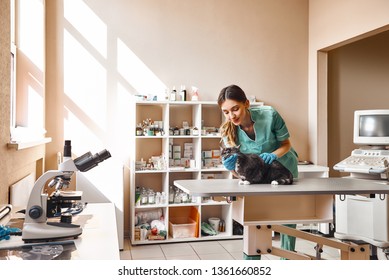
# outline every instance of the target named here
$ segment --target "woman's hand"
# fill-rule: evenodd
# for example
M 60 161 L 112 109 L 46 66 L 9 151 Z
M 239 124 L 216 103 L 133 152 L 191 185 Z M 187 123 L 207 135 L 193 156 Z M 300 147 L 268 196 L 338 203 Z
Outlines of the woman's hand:
M 233 154 L 233 155 L 227 158 L 226 159 L 222 158 L 222 162 L 226 169 L 230 171 L 235 169 L 235 165 L 237 160 L 237 154 Z
M 263 153 L 261 154 L 260 155 L 260 156 L 264 161 L 266 164 L 271 164 L 274 160 L 278 159 L 277 155 L 276 155 L 273 153 Z

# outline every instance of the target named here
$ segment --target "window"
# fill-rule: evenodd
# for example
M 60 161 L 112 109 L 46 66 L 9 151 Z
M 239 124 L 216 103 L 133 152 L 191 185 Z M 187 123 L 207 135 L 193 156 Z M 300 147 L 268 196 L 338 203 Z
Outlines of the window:
M 11 138 L 11 142 L 26 142 L 39 140 L 45 137 L 45 117 L 44 64 L 44 48 L 45 44 L 44 31 L 44 0 L 11 0 L 11 60 Z

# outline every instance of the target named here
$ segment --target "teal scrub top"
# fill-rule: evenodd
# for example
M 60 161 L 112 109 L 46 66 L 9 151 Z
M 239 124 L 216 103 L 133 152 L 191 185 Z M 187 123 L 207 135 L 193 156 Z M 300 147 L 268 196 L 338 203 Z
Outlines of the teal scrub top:
M 248 109 L 250 110 L 251 118 L 254 123 L 255 140 L 252 140 L 238 125 L 237 130 L 237 145 L 240 145 L 241 152 L 246 153 L 253 153 L 260 154 L 265 152 L 270 153 L 274 151 L 280 147 L 280 143 L 290 137 L 288 130 L 284 121 L 278 112 L 270 106 L 261 106 Z M 298 178 L 298 156 L 295 150 L 291 147 L 290 151 L 277 160 L 292 172 L 294 178 Z

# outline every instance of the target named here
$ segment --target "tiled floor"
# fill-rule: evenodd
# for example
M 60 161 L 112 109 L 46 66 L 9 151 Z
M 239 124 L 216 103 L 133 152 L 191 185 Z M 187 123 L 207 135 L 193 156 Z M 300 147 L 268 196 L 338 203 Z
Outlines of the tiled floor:
M 124 250 L 120 252 L 122 260 L 207 260 L 243 260 L 243 239 L 211 241 L 200 241 L 184 243 L 175 243 L 147 245 L 140 245 L 132 246 L 129 239 L 125 239 Z M 299 239 L 296 239 L 296 250 L 314 256 L 316 255 L 314 247 L 316 244 L 312 242 Z M 324 259 L 340 259 L 339 251 L 336 249 L 328 247 L 324 247 L 321 256 Z M 263 259 L 270 260 L 279 260 L 279 257 L 267 254 L 263 256 Z M 279 247 L 280 245 L 279 237 L 277 235 L 274 239 L 273 246 Z

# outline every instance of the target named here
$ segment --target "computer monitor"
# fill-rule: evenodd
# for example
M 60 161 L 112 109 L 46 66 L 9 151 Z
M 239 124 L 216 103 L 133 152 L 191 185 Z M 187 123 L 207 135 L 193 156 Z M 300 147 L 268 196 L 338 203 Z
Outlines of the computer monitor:
M 364 145 L 379 146 L 385 146 L 389 145 L 389 109 L 382 109 L 380 110 L 358 110 L 354 112 L 354 121 L 353 140 L 354 144 Z

